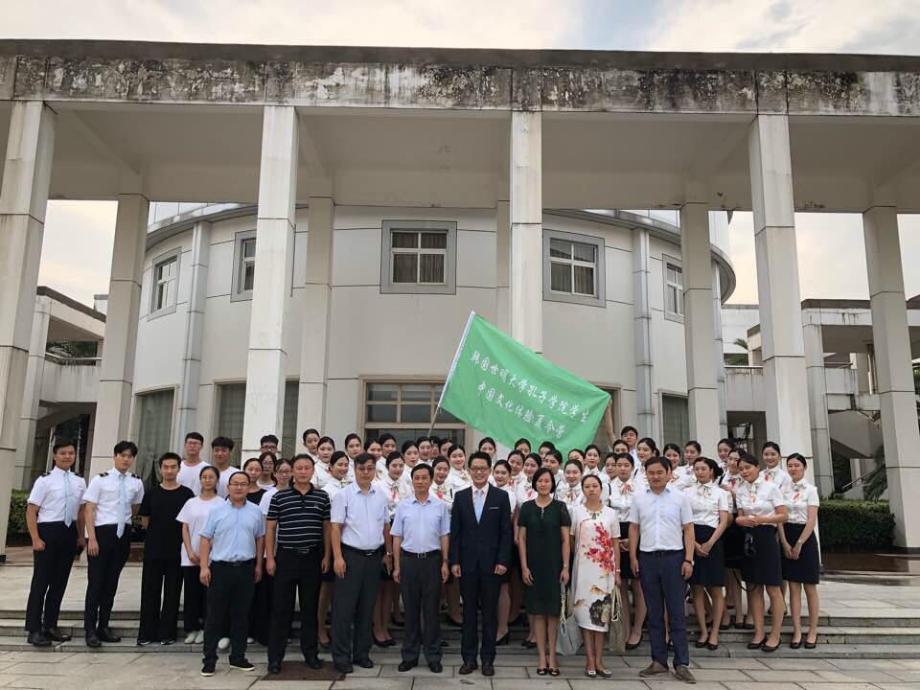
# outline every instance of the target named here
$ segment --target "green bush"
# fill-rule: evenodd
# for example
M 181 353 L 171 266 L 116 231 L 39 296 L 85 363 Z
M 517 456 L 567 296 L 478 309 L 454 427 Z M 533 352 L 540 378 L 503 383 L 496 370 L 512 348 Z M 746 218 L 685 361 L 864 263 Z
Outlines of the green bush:
M 7 542 L 21 542 L 23 535 L 28 535 L 28 530 L 26 524 L 26 511 L 28 492 L 19 490 L 12 490 L 9 519 Z
M 830 551 L 860 551 L 876 549 L 889 549 L 893 544 L 894 518 L 890 511 L 888 501 L 864 501 L 829 499 L 822 501 L 819 510 L 818 524 L 822 549 Z

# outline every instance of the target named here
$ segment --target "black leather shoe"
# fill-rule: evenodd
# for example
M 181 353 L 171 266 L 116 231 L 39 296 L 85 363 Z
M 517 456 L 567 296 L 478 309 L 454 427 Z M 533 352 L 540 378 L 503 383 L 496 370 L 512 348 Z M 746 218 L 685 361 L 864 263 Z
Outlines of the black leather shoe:
M 115 635 L 110 627 L 105 627 L 97 630 L 97 635 L 98 639 L 102 642 L 111 643 L 117 643 L 121 641 L 121 637 Z
M 55 642 L 64 642 L 69 641 L 73 638 L 71 635 L 63 632 L 56 626 L 43 631 L 43 634 L 49 639 Z
M 334 669 L 340 673 L 345 674 L 350 674 L 354 672 L 353 666 L 350 664 L 346 664 L 334 663 L 333 665 Z
M 434 673 L 439 674 L 443 672 L 443 667 L 440 661 L 436 661 L 428 664 L 430 670 Z
M 464 662 L 461 666 L 458 671 L 459 675 L 467 675 L 478 669 L 478 665 L 475 663 Z
M 86 635 L 85 642 L 86 646 L 92 648 L 98 648 L 102 646 L 102 644 L 96 634 L 90 634 Z
M 47 637 L 41 632 L 33 632 L 28 635 L 28 643 L 36 647 L 50 647 L 53 641 Z
M 323 666 L 323 662 L 316 656 L 305 659 L 304 663 L 310 668 L 314 670 L 320 670 Z
M 399 672 L 407 672 L 411 670 L 417 666 L 418 662 L 416 661 L 404 661 L 399 664 L 398 669 Z
M 483 676 L 489 677 L 494 676 L 495 672 L 494 669 L 493 664 L 489 663 L 483 663 L 481 672 Z
M 357 660 L 353 663 L 362 668 L 369 669 L 374 667 L 374 663 L 371 659 L 368 658 L 360 660 Z
M 281 664 L 277 662 L 272 662 L 268 664 L 267 670 L 268 674 L 280 674 L 281 670 Z

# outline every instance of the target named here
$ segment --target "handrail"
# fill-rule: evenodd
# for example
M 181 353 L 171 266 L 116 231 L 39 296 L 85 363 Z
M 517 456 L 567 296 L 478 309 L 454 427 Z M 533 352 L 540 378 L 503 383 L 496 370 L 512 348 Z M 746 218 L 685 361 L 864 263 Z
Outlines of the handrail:
M 70 357 L 57 355 L 46 351 L 44 356 L 45 360 L 64 366 L 95 366 L 101 362 L 102 357 Z

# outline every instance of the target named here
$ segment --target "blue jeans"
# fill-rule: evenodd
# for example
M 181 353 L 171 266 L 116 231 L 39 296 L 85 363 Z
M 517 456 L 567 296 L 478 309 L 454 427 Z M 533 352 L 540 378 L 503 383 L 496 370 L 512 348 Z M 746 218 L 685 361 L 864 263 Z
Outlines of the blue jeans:
M 670 636 L 674 649 L 674 666 L 689 666 L 689 652 L 684 604 L 687 585 L 681 574 L 681 567 L 684 560 L 684 550 L 675 551 L 639 552 L 640 580 L 647 607 L 652 659 L 667 667 L 668 660 L 664 613 L 666 607 L 670 623 Z

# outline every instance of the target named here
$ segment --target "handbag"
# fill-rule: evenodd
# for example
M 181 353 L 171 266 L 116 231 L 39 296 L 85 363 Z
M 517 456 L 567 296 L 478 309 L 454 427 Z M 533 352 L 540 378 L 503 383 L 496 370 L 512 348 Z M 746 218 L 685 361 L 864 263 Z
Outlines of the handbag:
M 581 631 L 575 619 L 574 611 L 574 607 L 569 605 L 566 589 L 563 588 L 560 605 L 560 617 L 556 648 L 557 653 L 567 656 L 576 655 L 580 648 L 582 643 Z
M 608 650 L 618 653 L 624 653 L 626 650 L 626 619 L 627 613 L 624 609 L 621 593 L 619 587 L 615 587 L 613 591 L 612 598 L 611 617 L 609 622 L 608 635 Z

